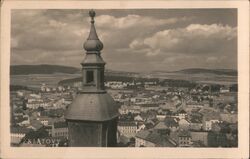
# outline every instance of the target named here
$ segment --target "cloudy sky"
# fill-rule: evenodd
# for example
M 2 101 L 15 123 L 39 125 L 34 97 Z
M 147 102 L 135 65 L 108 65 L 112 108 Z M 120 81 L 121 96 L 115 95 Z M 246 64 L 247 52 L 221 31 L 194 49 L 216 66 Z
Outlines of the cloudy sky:
M 102 56 L 107 63 L 106 68 L 114 70 L 118 70 L 140 72 L 159 70 L 164 70 L 168 71 L 177 70 L 188 68 L 237 69 L 237 10 L 233 9 L 149 9 L 123 10 L 96 10 L 96 27 L 99 37 L 104 44 L 104 48 L 102 51 Z M 12 10 L 11 25 L 11 65 L 30 64 L 54 64 L 80 67 L 80 63 L 84 57 L 85 53 L 82 46 L 88 35 L 90 24 L 90 19 L 88 16 L 88 10 L 73 10 L 66 9 L 62 10 Z

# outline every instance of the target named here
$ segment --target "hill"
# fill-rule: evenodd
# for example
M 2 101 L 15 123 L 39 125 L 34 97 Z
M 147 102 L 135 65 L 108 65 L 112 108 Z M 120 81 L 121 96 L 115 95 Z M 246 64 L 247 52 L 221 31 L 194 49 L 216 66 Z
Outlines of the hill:
M 20 75 L 37 74 L 46 74 L 63 73 L 72 74 L 79 73 L 80 71 L 80 69 L 78 68 L 66 66 L 54 65 L 49 65 L 43 64 L 41 65 L 14 65 L 10 66 L 10 74 L 13 75 Z
M 207 73 L 211 74 L 222 75 L 237 76 L 237 72 L 236 70 L 228 69 L 211 69 L 195 68 L 191 68 L 189 69 L 185 69 L 177 71 L 174 72 L 177 73 L 192 74 L 198 74 Z

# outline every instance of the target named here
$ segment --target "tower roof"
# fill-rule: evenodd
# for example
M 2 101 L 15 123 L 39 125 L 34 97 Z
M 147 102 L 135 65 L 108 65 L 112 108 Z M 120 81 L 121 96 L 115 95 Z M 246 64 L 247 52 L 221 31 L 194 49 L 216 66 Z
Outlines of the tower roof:
M 73 101 L 65 115 L 66 119 L 72 120 L 91 121 L 105 121 L 110 120 L 117 117 L 119 115 L 118 112 L 118 107 L 117 105 L 110 95 L 106 93 L 98 93 L 100 94 L 91 93 L 87 94 L 83 93 L 84 94 L 78 94 L 78 96 Z
M 100 52 L 103 48 L 103 44 L 99 39 L 97 34 L 96 31 L 94 23 L 95 22 L 94 19 L 95 15 L 96 15 L 94 10 L 90 10 L 89 13 L 90 18 L 91 16 L 91 26 L 88 39 L 87 40 L 84 44 L 84 49 L 88 52 L 86 53 L 91 52 Z

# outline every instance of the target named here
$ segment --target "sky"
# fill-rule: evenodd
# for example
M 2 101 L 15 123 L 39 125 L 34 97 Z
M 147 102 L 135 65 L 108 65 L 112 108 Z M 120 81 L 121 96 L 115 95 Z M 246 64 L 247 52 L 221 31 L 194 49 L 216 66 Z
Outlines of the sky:
M 95 24 L 98 36 L 105 46 L 101 54 L 106 64 L 106 68 L 113 70 L 139 72 L 162 71 L 172 71 L 190 68 L 229 69 L 237 69 L 237 9 L 116 9 L 110 10 L 96 10 Z M 84 58 L 85 52 L 83 45 L 88 36 L 90 28 L 90 19 L 88 13 L 89 10 L 71 9 L 54 9 L 44 10 L 19 9 L 11 11 L 11 65 L 21 65 L 52 64 L 79 67 L 81 62 Z

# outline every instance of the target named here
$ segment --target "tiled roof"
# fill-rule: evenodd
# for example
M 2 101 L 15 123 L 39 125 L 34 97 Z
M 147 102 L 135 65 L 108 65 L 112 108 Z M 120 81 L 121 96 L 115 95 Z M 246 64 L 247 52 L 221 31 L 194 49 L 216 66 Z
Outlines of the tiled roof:
M 142 107 L 159 107 L 159 105 L 157 104 L 138 104 Z
M 42 127 L 43 125 L 40 121 L 36 120 L 31 120 L 30 122 L 32 127 L 35 127 L 33 128 L 38 129 Z
M 156 125 L 155 125 L 154 129 L 167 129 L 168 128 L 165 124 L 164 122 L 160 122 Z
M 192 123 L 202 123 L 202 121 L 197 118 L 193 117 L 190 119 L 191 124 Z
M 157 130 L 152 130 L 152 129 L 150 130 L 146 130 L 140 131 L 140 132 L 136 134 L 136 137 L 140 138 L 155 144 L 156 146 L 161 147 L 175 147 L 176 145 L 169 137 L 165 135 L 161 135 Z
M 166 118 L 165 119 L 165 120 L 158 123 L 154 128 L 157 129 L 166 129 L 172 127 L 178 127 L 179 125 L 177 121 L 173 118 L 172 117 L 168 117 Z
M 11 127 L 10 131 L 12 132 L 10 133 L 18 133 L 25 134 L 29 132 L 30 131 L 32 130 L 24 127 L 18 127 L 20 126 L 16 127 Z
M 180 130 L 178 134 L 179 137 L 190 137 L 191 136 L 189 131 L 184 130 Z
M 57 122 L 55 123 L 54 124 L 54 128 L 64 128 L 68 127 L 67 123 L 65 122 Z
M 143 139 L 147 139 L 146 138 L 150 133 L 150 131 L 146 130 L 141 130 L 143 131 L 139 131 L 136 135 L 136 137 Z
M 146 128 L 149 129 L 153 128 L 155 126 L 151 123 L 145 123 Z
M 123 135 L 121 135 L 120 138 L 120 142 L 125 143 L 127 143 L 131 140 L 129 138 Z
M 169 117 L 164 120 L 165 121 L 165 125 L 169 127 L 178 127 L 179 126 L 178 122 L 173 118 Z
M 185 114 L 188 113 L 184 110 L 182 109 L 177 113 L 181 114 Z
M 135 122 L 118 122 L 118 126 L 137 126 Z

